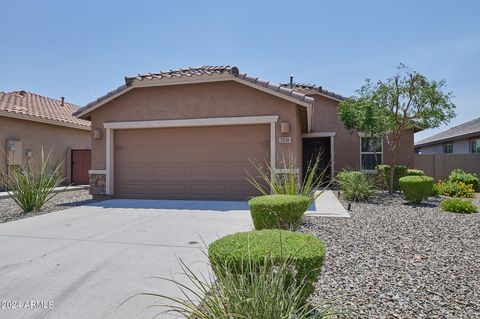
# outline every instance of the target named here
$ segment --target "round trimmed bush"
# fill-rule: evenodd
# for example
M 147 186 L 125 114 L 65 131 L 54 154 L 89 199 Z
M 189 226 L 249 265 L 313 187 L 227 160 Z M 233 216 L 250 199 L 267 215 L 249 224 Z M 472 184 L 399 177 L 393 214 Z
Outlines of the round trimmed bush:
M 424 176 L 425 174 L 423 170 L 413 169 L 408 169 L 407 172 L 407 176 Z
M 265 196 L 254 197 L 248 202 L 255 229 L 257 230 L 268 229 L 281 229 L 294 230 L 299 227 L 303 215 L 310 205 L 310 201 L 308 197 L 297 195 L 269 195 Z
M 452 198 L 444 200 L 441 204 L 441 208 L 445 211 L 456 213 L 475 213 L 478 211 L 477 208 L 472 202 L 458 198 Z
M 244 274 L 246 269 L 252 264 L 256 267 L 273 267 L 288 264 L 292 269 L 292 277 L 290 283 L 295 282 L 295 283 L 305 285 L 306 298 L 314 291 L 313 285 L 319 277 L 325 254 L 325 246 L 321 240 L 313 236 L 285 230 L 267 230 L 244 232 L 237 233 L 223 237 L 210 244 L 208 248 L 208 255 L 214 272 L 222 271 L 223 269 L 240 274 Z
M 406 176 L 399 179 L 400 188 L 404 194 L 405 198 L 409 201 L 413 203 L 420 203 L 428 198 L 432 193 L 434 182 L 433 177 L 423 176 Z

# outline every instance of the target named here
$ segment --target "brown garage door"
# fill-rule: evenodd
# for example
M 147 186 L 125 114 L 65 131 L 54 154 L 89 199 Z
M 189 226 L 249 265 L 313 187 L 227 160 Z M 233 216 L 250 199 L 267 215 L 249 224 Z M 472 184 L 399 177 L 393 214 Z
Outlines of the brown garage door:
M 201 199 L 242 200 L 257 193 L 253 187 L 248 183 L 245 169 L 251 170 L 252 166 L 249 160 L 263 161 L 268 158 L 270 140 L 268 125 L 238 125 L 232 126 L 142 129 L 115 130 L 115 155 L 114 159 L 115 175 L 115 196 L 119 198 Z

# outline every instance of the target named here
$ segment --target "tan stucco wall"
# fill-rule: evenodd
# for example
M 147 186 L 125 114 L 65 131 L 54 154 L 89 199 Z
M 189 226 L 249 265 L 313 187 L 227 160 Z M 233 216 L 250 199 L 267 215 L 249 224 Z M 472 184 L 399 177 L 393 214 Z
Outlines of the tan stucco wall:
M 414 167 L 414 129 L 409 129 L 405 130 L 401 137 L 400 144 L 400 148 L 397 155 L 396 163 L 400 165 L 404 165 L 410 168 Z M 388 147 L 384 141 L 384 163 L 390 164 L 392 159 L 392 153 L 387 151 Z
M 60 126 L 4 117 L 0 117 L 0 171 L 6 171 L 6 140 L 17 140 L 22 142 L 23 163 L 26 163 L 27 159 L 26 154 L 27 150 L 32 151 L 32 159 L 30 160 L 33 164 L 37 163 L 41 157 L 42 146 L 46 155 L 52 149 L 51 158 L 51 163 L 61 163 L 67 161 L 67 149 L 90 149 L 91 143 L 91 132 L 89 131 L 64 127 Z M 64 173 L 67 177 L 67 168 L 64 164 Z
M 103 122 L 115 122 L 178 119 L 189 119 L 215 117 L 253 116 L 268 115 L 278 115 L 279 119 L 276 125 L 276 145 L 277 161 L 284 156 L 287 157 L 291 153 L 297 154 L 297 159 L 301 164 L 301 129 L 295 103 L 291 102 L 233 81 L 226 81 L 222 82 L 215 82 L 144 88 L 136 88 L 107 103 L 91 113 L 92 129 L 103 130 L 102 139 L 92 141 L 92 169 L 106 169 L 105 159 L 106 135 L 103 126 Z M 290 123 L 290 134 L 280 134 L 280 125 L 283 121 Z M 278 136 L 292 136 L 292 144 L 278 144 Z
M 447 154 L 440 153 L 436 154 L 415 154 L 414 157 L 415 168 L 423 170 L 426 175 L 434 177 L 435 181 L 447 179 L 452 170 L 459 168 L 469 173 L 474 173 L 480 176 L 480 154 Z
M 337 132 L 334 139 L 335 163 L 335 171 L 337 172 L 343 169 L 352 169 L 356 170 L 360 169 L 360 137 L 357 131 L 348 131 L 339 118 L 338 113 L 338 102 L 329 98 L 316 94 L 309 95 L 315 99 L 313 118 L 312 132 Z M 401 146 L 397 158 L 397 164 L 407 165 L 413 168 L 413 155 L 414 135 L 413 130 L 408 130 L 402 135 Z M 390 163 L 391 157 L 387 143 L 384 140 L 384 163 Z

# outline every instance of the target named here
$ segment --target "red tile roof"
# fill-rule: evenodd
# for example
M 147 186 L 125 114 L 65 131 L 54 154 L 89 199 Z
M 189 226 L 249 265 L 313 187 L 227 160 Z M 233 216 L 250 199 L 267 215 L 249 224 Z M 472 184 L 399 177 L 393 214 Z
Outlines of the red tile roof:
M 279 84 L 273 83 L 259 79 L 258 77 L 253 77 L 243 73 L 240 73 L 238 68 L 233 66 L 203 66 L 201 67 L 186 68 L 166 71 L 161 71 L 156 73 L 140 74 L 129 77 L 125 77 L 125 84 L 88 104 L 75 113 L 76 116 L 82 116 L 88 113 L 89 109 L 93 109 L 110 97 L 119 93 L 129 88 L 135 81 L 162 80 L 196 77 L 200 76 L 205 77 L 212 76 L 212 77 L 225 75 L 229 75 L 250 83 L 260 88 L 264 88 L 268 91 L 274 91 L 280 94 L 301 102 L 309 104 L 313 103 L 314 99 L 300 92 L 284 87 Z
M 31 118 L 31 120 L 45 120 L 51 122 L 49 123 L 65 126 L 77 126 L 81 128 L 87 128 L 91 126 L 89 121 L 78 119 L 71 114 L 79 109 L 77 105 L 59 100 L 24 91 L 16 91 L 14 92 L 0 92 L 0 117 L 2 113 L 6 116 L 10 115 L 14 116 L 18 116 L 26 119 Z

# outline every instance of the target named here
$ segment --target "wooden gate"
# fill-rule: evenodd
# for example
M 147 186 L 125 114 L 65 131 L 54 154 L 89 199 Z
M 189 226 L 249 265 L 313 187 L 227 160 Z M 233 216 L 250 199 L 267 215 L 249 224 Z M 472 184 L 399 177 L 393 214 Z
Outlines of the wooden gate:
M 71 158 L 72 158 L 71 168 L 72 176 L 71 180 L 72 184 L 77 185 L 89 185 L 89 176 L 88 172 L 91 167 L 91 150 L 72 150 Z

